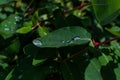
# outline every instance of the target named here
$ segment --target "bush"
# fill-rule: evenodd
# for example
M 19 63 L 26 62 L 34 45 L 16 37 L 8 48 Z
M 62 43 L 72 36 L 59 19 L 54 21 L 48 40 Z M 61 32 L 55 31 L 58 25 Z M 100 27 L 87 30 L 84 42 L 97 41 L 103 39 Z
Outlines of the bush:
M 119 73 L 120 75 L 120 28 L 119 17 L 120 9 L 119 0 L 88 0 L 38 0 L 40 1 L 34 0 L 29 1 L 25 0 L 0 0 L 0 40 L 0 80 L 120 80 Z

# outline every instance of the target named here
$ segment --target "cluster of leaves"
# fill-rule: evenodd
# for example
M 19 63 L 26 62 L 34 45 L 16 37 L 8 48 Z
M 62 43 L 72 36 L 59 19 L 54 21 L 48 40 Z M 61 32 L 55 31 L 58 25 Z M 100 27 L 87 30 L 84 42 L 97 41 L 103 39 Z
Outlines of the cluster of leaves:
M 120 9 L 119 0 L 79 0 L 30 0 L 29 2 L 26 0 L 0 0 L 0 58 L 0 80 L 120 80 L 120 40 L 119 42 L 120 36 L 120 21 L 119 17 Z

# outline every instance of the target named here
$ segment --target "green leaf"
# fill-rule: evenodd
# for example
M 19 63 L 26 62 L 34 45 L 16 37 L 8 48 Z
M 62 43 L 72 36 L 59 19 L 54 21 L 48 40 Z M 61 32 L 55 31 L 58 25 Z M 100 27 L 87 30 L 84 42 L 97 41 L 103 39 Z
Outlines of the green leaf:
M 57 56 L 57 51 L 53 48 L 42 48 L 36 47 L 36 46 L 32 44 L 29 44 L 25 46 L 23 50 L 26 55 L 34 57 L 36 59 L 41 59 L 54 58 Z
M 111 29 L 107 28 L 105 28 L 107 31 L 114 35 L 118 37 L 120 37 L 120 32 L 119 28 L 120 29 L 119 27 L 117 30 L 117 31 L 112 28 Z M 118 30 L 119 30 L 119 31 L 118 31 Z
M 11 76 L 12 78 L 12 74 L 14 70 L 15 69 L 11 70 L 7 76 L 6 76 L 5 80 L 10 80 Z
M 41 36 L 42 37 L 47 35 L 49 31 L 48 30 L 46 27 L 43 27 L 39 26 L 38 28 L 38 32 L 39 36 Z
M 108 23 L 117 17 L 120 13 L 120 4 L 119 6 L 120 0 L 113 0 L 115 1 L 111 0 L 92 0 L 93 9 L 94 9 L 96 17 L 99 22 L 104 25 Z
M 48 75 L 52 73 L 53 73 L 57 72 L 57 68 L 58 64 L 55 62 L 49 62 L 48 60 L 48 63 L 40 65 L 41 66 L 37 65 L 39 66 L 33 66 L 31 63 L 31 59 L 29 58 L 25 58 L 23 59 L 22 59 L 16 67 L 15 67 L 13 72 L 12 73 L 12 78 L 11 76 L 10 80 L 45 80 L 47 76 Z
M 9 17 L 0 24 L 0 35 L 5 39 L 9 38 L 13 36 L 16 30 L 18 25 L 16 25 L 19 20 L 20 22 L 20 17 L 15 15 L 10 15 Z
M 2 71 L 0 71 L 0 79 L 3 80 L 8 80 L 12 77 L 11 76 L 12 67 L 8 67 L 6 70 Z
M 116 75 L 116 80 L 120 80 L 120 75 L 119 77 L 120 71 L 120 64 L 118 64 L 118 67 L 114 69 L 114 71 Z
M 91 60 L 85 72 L 85 80 L 94 80 L 92 79 L 97 80 L 103 80 L 101 74 L 100 75 L 100 70 L 101 66 L 99 61 L 95 58 Z
M 45 36 L 41 38 L 36 38 L 38 39 L 33 40 L 33 44 L 39 47 L 55 47 L 55 48 L 73 45 L 79 45 L 88 44 L 86 43 L 90 42 L 91 38 L 91 36 L 84 28 L 80 27 L 72 26 L 74 27 L 65 27 L 52 32 Z
M 24 26 L 18 29 L 17 30 L 16 32 L 21 34 L 25 34 L 31 31 L 32 29 L 32 21 L 28 21 L 30 22 L 26 22 L 22 25 Z
M 42 63 L 46 61 L 46 59 L 42 59 L 38 60 L 37 59 L 33 59 L 32 65 L 35 66 Z
M 38 12 L 39 11 L 35 11 L 35 12 L 32 17 L 32 23 L 34 26 L 37 22 L 38 24 L 38 17 L 39 19 Z
M 10 2 L 14 0 L 0 0 L 0 5 L 4 5 L 9 3 Z
M 19 52 L 20 48 L 20 42 L 18 38 L 16 38 L 16 39 L 12 41 L 12 43 L 5 48 L 5 53 L 6 51 L 7 56 L 11 56 L 9 55 L 13 56 L 13 54 L 17 54 Z M 16 47 L 16 45 L 17 45 L 17 46 Z
M 101 64 L 101 65 L 106 66 L 109 62 L 110 60 L 111 62 L 112 58 L 111 56 L 108 56 L 103 53 L 102 54 L 102 55 L 98 58 Z
M 65 63 L 62 63 L 60 67 L 64 80 L 80 80 L 81 79 L 80 74 L 80 69 L 76 64 L 68 62 L 63 62 Z

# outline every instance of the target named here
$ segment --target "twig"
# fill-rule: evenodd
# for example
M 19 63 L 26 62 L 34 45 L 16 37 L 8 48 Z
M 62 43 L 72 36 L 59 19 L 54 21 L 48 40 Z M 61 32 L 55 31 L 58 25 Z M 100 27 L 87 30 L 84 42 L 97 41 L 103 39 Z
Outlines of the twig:
M 27 7 L 24 13 L 29 9 L 32 4 L 34 0 L 32 0 Z
M 94 41 L 92 41 L 94 46 L 97 48 L 101 45 L 106 44 L 110 42 L 115 40 L 119 40 L 120 38 L 120 37 L 116 37 L 102 42 L 97 42 L 93 40 Z
M 84 52 L 86 52 L 89 48 L 87 46 L 86 48 L 70 56 L 70 57 L 63 60 L 62 63 L 72 58 L 76 57 Z
M 86 3 L 82 2 L 81 5 L 78 6 L 68 11 L 63 11 L 64 16 L 65 15 L 74 11 L 78 9 L 82 11 L 83 11 L 85 6 L 88 5 L 92 4 L 90 3 Z
M 32 28 L 32 30 L 33 30 L 40 26 L 42 22 L 39 22 L 35 24 Z

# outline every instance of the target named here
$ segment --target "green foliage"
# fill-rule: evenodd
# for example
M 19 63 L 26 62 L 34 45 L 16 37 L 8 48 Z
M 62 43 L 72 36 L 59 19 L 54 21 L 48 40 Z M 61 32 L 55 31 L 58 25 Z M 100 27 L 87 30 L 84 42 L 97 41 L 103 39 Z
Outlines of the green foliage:
M 29 2 L 26 0 L 0 0 L 0 58 L 0 80 L 120 80 L 119 73 L 120 75 L 120 15 L 119 17 L 120 9 L 119 0 L 61 0 L 30 0 Z
M 120 1 L 119 0 L 115 0 L 114 2 L 111 0 L 92 0 L 92 4 L 95 11 L 95 14 L 98 20 L 101 24 L 106 24 L 110 22 L 117 17 L 120 13 L 120 4 L 119 6 Z
M 80 45 L 85 44 L 89 42 L 90 42 L 91 37 L 89 33 L 84 29 L 80 27 L 72 26 L 74 27 L 65 27 L 57 30 L 51 33 L 50 33 L 44 37 L 35 39 L 34 41 L 33 39 L 33 44 L 39 47 L 58 47 L 56 48 L 63 47 L 73 45 Z

